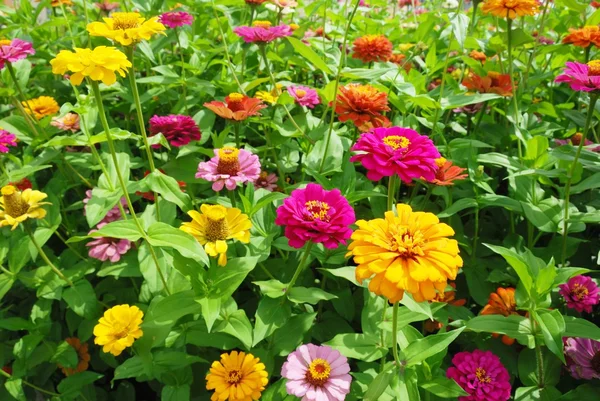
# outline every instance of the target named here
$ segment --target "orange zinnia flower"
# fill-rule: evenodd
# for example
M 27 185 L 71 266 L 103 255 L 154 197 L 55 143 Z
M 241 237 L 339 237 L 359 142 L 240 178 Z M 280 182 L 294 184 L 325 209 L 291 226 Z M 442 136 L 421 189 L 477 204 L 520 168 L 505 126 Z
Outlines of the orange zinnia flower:
M 370 85 L 353 84 L 349 84 L 339 88 L 339 92 L 336 100 L 335 111 L 338 115 L 340 121 L 344 122 L 350 120 L 358 127 L 382 127 L 389 123 L 389 120 L 380 113 L 390 110 L 386 93 L 382 92 Z
M 476 50 L 472 50 L 469 55 L 472 58 L 483 63 L 487 60 L 485 53 Z
M 470 90 L 476 91 L 482 93 L 495 93 L 500 95 L 509 97 L 513 95 L 513 89 L 511 85 L 509 74 L 503 74 L 493 71 L 489 71 L 486 77 L 482 77 L 476 74 L 471 73 L 463 79 L 462 84 Z
M 374 35 L 370 34 L 356 39 L 353 45 L 353 58 L 358 59 L 365 63 L 376 61 L 387 61 L 392 55 L 392 50 L 393 46 L 390 40 L 383 35 Z
M 438 292 L 434 298 L 431 302 L 436 302 L 445 303 L 453 306 L 460 307 L 466 304 L 466 299 L 455 299 L 455 295 L 456 285 L 454 282 L 447 283 L 454 289 L 442 292 Z M 436 320 L 427 320 L 424 325 L 426 332 L 434 332 L 441 329 L 443 326 L 443 324 Z
M 536 0 L 485 0 L 482 6 L 483 13 L 493 15 L 500 18 L 507 18 L 514 19 L 519 16 L 534 15 L 538 13 L 540 9 L 540 3 Z
M 215 101 L 206 103 L 203 105 L 221 117 L 229 120 L 242 121 L 252 116 L 261 115 L 258 111 L 267 107 L 267 106 L 263 104 L 261 100 L 256 98 L 252 98 L 238 93 L 232 93 L 225 98 L 225 102 Z
M 600 47 L 600 27 L 596 26 L 586 26 L 579 29 L 569 29 L 569 34 L 563 39 L 562 43 L 567 44 L 572 44 L 576 46 L 586 48 L 593 44 Z
M 58 366 L 67 377 L 76 373 L 82 372 L 87 370 L 89 365 L 90 357 L 88 350 L 88 344 L 86 343 L 82 344 L 80 340 L 76 337 L 66 338 L 65 340 L 70 346 L 74 348 L 77 353 L 78 359 L 78 365 L 74 368 L 70 368 L 64 367 L 59 364 Z
M 480 313 L 480 315 L 502 315 L 506 317 L 512 315 L 519 315 L 524 316 L 523 312 L 518 311 L 515 299 L 515 288 L 506 288 L 499 287 L 495 293 L 490 294 L 488 304 L 484 307 Z M 502 335 L 502 342 L 507 345 L 512 345 L 516 340 L 505 335 Z M 497 337 L 501 335 L 494 332 L 493 336 Z
M 412 63 L 406 61 L 406 55 L 405 55 L 401 53 L 395 53 L 397 54 L 392 54 L 388 61 L 400 66 L 407 72 L 409 72 L 410 71 L 412 67 Z
M 442 186 L 450 186 L 454 185 L 454 181 L 463 179 L 469 176 L 466 174 L 461 174 L 467 169 L 453 165 L 452 161 L 449 161 L 442 157 L 443 158 L 436 159 L 436 163 L 438 167 L 435 178 L 432 182 L 437 185 Z

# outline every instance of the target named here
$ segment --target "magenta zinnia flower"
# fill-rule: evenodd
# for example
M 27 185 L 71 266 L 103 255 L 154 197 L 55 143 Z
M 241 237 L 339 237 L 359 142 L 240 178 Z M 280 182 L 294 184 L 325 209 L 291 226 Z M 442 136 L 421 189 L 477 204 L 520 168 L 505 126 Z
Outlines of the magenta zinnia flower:
M 31 43 L 29 42 L 18 39 L 13 39 L 12 41 L 8 40 L 0 40 L 0 69 L 2 69 L 6 62 L 13 63 L 22 59 L 26 59 L 27 55 L 31 55 L 35 54 L 35 50 L 33 48 Z
M 254 21 L 253 26 L 243 26 L 235 28 L 233 32 L 242 38 L 247 43 L 268 43 L 279 38 L 292 35 L 293 31 L 288 25 L 271 26 L 271 23 L 267 21 Z
M 595 379 L 600 379 L 600 342 L 594 340 L 582 338 L 564 338 L 564 352 L 566 356 L 567 366 L 572 376 L 576 379 L 584 379 L 588 380 Z
M 327 346 L 319 346 L 312 344 L 306 344 L 299 347 L 295 351 L 288 355 L 287 361 L 282 365 L 281 376 L 287 379 L 286 388 L 288 394 L 298 397 L 303 401 L 343 401 L 349 392 L 352 378 L 349 374 L 350 368 L 346 358 L 337 351 Z
M 462 352 L 458 353 L 453 357 L 452 362 L 453 366 L 447 369 L 446 376 L 454 380 L 470 395 L 457 398 L 460 401 L 507 401 L 510 397 L 511 390 L 510 377 L 507 370 L 502 364 L 498 356 L 489 351 L 474 350 L 473 352 Z
M 162 133 L 171 145 L 177 147 L 185 146 L 192 141 L 197 141 L 201 139 L 201 133 L 195 122 L 191 117 L 184 115 L 174 115 L 172 114 L 167 116 L 153 116 L 150 120 L 150 132 L 154 135 Z M 154 145 L 154 147 L 160 147 L 160 145 Z
M 574 62 L 567 62 L 564 72 L 555 79 L 556 83 L 564 82 L 568 83 L 573 90 L 578 91 L 592 92 L 593 91 L 600 91 L 600 60 L 594 60 L 585 64 Z
M 0 128 L 0 153 L 8 153 L 9 151 L 9 146 L 13 147 L 17 146 L 16 137 L 15 135 L 11 133 Z
M 238 183 L 253 182 L 257 180 L 261 172 L 261 167 L 258 156 L 246 150 L 233 147 L 222 147 L 224 148 L 214 150 L 215 156 L 207 162 L 201 162 L 198 167 L 198 171 L 195 177 L 214 182 L 211 188 L 215 191 L 221 191 L 224 186 L 229 190 L 234 190 Z
M 295 85 L 287 88 L 288 93 L 292 96 L 299 105 L 308 107 L 312 109 L 316 105 L 320 104 L 320 98 L 315 90 L 305 86 L 295 86 Z
M 295 248 L 302 248 L 308 240 L 316 243 L 322 243 L 326 248 L 333 249 L 338 247 L 340 243 L 346 244 L 352 233 L 350 226 L 356 221 L 354 211 L 347 200 L 338 189 L 327 191 L 317 184 L 310 183 L 303 189 L 295 189 L 291 194 L 277 210 L 276 225 L 285 226 L 285 235 L 289 241 L 289 245 Z
M 160 16 L 159 21 L 166 26 L 170 28 L 174 28 L 179 27 L 186 25 L 192 25 L 193 21 L 193 16 L 187 12 L 179 11 L 172 11 L 164 13 Z
M 600 302 L 600 291 L 597 285 L 590 277 L 581 275 L 570 278 L 566 284 L 559 285 L 559 294 L 563 296 L 569 309 L 574 309 L 580 313 L 584 311 L 588 313 L 592 313 L 592 307 Z
M 121 220 L 122 216 L 118 205 L 115 205 L 112 209 L 108 211 L 108 212 L 98 225 L 104 225 L 114 221 Z M 84 207 L 83 215 L 86 217 L 88 204 L 92 197 L 92 190 L 86 190 L 86 199 L 83 199 Z M 123 196 L 120 200 L 126 214 L 130 213 L 127 208 L 127 201 Z
M 359 153 L 351 157 L 350 162 L 359 161 L 367 170 L 367 176 L 370 180 L 377 181 L 384 177 L 398 175 L 405 183 L 410 183 L 415 179 L 423 178 L 428 181 L 432 181 L 438 168 L 435 160 L 441 157 L 433 142 L 426 136 L 422 135 L 411 129 L 398 127 L 385 128 L 381 127 L 362 134 L 351 150 Z
M 88 253 L 90 257 L 103 261 L 109 260 L 114 263 L 119 261 L 122 255 L 126 254 L 131 247 L 131 241 L 125 239 L 121 239 L 106 237 L 98 237 L 85 245 L 90 248 Z M 97 226 L 100 230 L 106 223 L 101 223 Z M 90 234 L 99 230 L 91 230 L 89 234 Z

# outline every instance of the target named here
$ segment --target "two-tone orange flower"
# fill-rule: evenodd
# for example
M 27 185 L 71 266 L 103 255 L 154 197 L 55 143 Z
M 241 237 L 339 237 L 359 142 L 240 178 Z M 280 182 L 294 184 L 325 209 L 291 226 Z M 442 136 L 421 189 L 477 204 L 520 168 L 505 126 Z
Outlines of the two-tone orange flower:
M 383 35 L 378 35 L 370 34 L 358 38 L 354 41 L 353 48 L 353 53 L 352 57 L 360 60 L 364 63 L 388 61 L 392 55 L 393 46 L 390 40 Z
M 501 315 L 506 317 L 512 315 L 524 315 L 524 313 L 518 311 L 515 299 L 515 288 L 505 288 L 499 287 L 495 293 L 491 293 L 487 304 L 480 313 L 480 315 Z M 507 345 L 512 345 L 516 340 L 503 334 L 502 338 L 502 342 Z M 498 337 L 501 335 L 494 333 L 493 337 Z
M 462 83 L 467 89 L 481 93 L 493 93 L 508 97 L 513 96 L 513 88 L 511 84 L 510 75 L 506 74 L 501 74 L 494 71 L 489 71 L 485 77 L 480 76 L 474 73 L 471 73 L 463 79 Z
M 381 113 L 389 110 L 387 94 L 370 85 L 364 85 L 353 83 L 339 88 L 335 106 L 335 111 L 338 115 L 339 121 L 344 122 L 350 120 L 362 131 L 370 129 L 389 125 L 389 120 Z
M 261 115 L 259 111 L 267 107 L 260 99 L 247 97 L 248 96 L 237 93 L 232 93 L 225 98 L 225 102 L 215 101 L 206 103 L 203 105 L 221 117 L 229 120 L 242 121 L 252 116 L 257 116 Z
M 584 26 L 583 28 L 575 29 L 569 28 L 569 34 L 563 38 L 562 43 L 567 44 L 572 44 L 579 47 L 586 48 L 592 45 L 592 44 L 600 48 L 600 27 L 596 26 Z
M 435 160 L 438 167 L 435 178 L 432 182 L 436 185 L 443 186 L 450 186 L 454 185 L 454 181 L 462 180 L 468 177 L 468 174 L 461 174 L 467 169 L 453 165 L 452 161 L 447 160 L 442 157 Z
M 520 16 L 532 16 L 536 14 L 540 11 L 540 3 L 536 0 L 485 0 L 482 6 L 483 13 L 493 15 L 500 18 L 505 18 L 514 19 Z

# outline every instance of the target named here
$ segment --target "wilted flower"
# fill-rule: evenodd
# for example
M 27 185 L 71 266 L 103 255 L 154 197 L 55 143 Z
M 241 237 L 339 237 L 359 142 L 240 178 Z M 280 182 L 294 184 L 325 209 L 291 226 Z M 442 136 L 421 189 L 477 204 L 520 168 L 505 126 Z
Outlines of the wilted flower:
M 567 366 L 572 376 L 576 379 L 586 379 L 584 380 L 600 379 L 600 342 L 591 339 L 581 338 L 563 338 L 564 346 L 564 352 L 567 362 Z
M 316 91 L 306 86 L 296 85 L 292 85 L 287 88 L 288 93 L 293 97 L 297 104 L 308 107 L 312 109 L 316 105 L 320 104 L 320 99 Z
M 215 156 L 207 162 L 201 162 L 198 167 L 198 171 L 195 177 L 214 182 L 211 188 L 215 191 L 220 191 L 225 187 L 229 190 L 234 190 L 238 183 L 254 182 L 259 176 L 261 171 L 261 167 L 258 156 L 244 149 L 239 149 L 232 147 L 222 147 L 224 148 L 214 150 Z
M 222 353 L 220 361 L 214 361 L 211 365 L 210 370 L 206 377 L 207 382 L 206 389 L 215 391 L 211 397 L 211 401 L 246 401 L 259 400 L 262 392 L 268 383 L 268 375 L 264 364 L 260 363 L 260 359 L 255 357 L 249 353 L 234 351 L 228 353 Z
M 585 64 L 574 62 L 567 62 L 564 72 L 555 79 L 555 83 L 565 82 L 569 84 L 572 90 L 588 92 L 600 91 L 600 60 L 594 60 Z
M 369 123 L 374 127 L 381 127 L 389 123 L 386 117 L 381 114 L 382 112 L 389 111 L 387 94 L 370 85 L 352 84 L 348 84 L 341 87 L 340 86 L 335 105 L 335 111 L 338 115 L 340 122 L 351 120 L 359 129 Z
M 75 113 L 70 112 L 61 117 L 56 117 L 52 119 L 51 125 L 60 129 L 64 131 L 70 131 L 74 133 L 80 130 L 80 119 L 79 115 Z
M 225 102 L 215 101 L 206 103 L 203 105 L 221 117 L 229 120 L 242 121 L 252 116 L 262 115 L 258 112 L 268 106 L 263 104 L 261 100 L 256 98 L 249 98 L 248 96 L 237 93 L 232 93 L 225 98 Z
M 71 337 L 64 340 L 77 352 L 78 361 L 76 368 L 71 368 L 65 367 L 59 364 L 57 365 L 61 370 L 65 376 L 70 376 L 76 373 L 79 373 L 87 370 L 89 366 L 90 356 L 87 343 L 82 344 L 78 337 Z
M 569 29 L 569 33 L 563 38 L 562 43 L 567 44 L 572 44 L 579 47 L 586 48 L 592 45 L 600 47 L 600 27 L 596 26 L 585 26 L 582 28 L 575 29 L 571 28 Z
M 80 85 L 85 77 L 89 77 L 92 81 L 101 81 L 106 85 L 111 85 L 116 82 L 116 72 L 122 77 L 125 77 L 127 69 L 132 67 L 132 63 L 128 60 L 126 55 L 114 47 L 99 46 L 93 49 L 89 49 L 75 48 L 75 52 L 65 50 L 61 50 L 55 58 L 50 61 L 53 73 L 63 75 L 68 71 L 73 73 L 70 77 L 70 82 L 74 85 Z
M 87 29 L 91 36 L 101 36 L 117 42 L 124 46 L 126 46 L 140 42 L 142 40 L 149 40 L 155 34 L 164 32 L 166 28 L 163 24 L 158 21 L 160 17 L 153 17 L 147 20 L 138 13 L 134 12 L 113 12 L 110 17 L 103 18 L 104 22 L 93 22 L 87 25 Z
M 59 105 L 54 98 L 47 96 L 40 96 L 40 97 L 21 102 L 27 114 L 34 116 L 37 120 L 41 120 L 42 118 L 56 114 L 60 109 Z
M 472 72 L 463 79 L 462 83 L 467 89 L 481 93 L 494 93 L 499 95 L 508 97 L 513 96 L 513 90 L 509 74 L 501 74 L 494 71 L 488 71 L 487 76 L 483 77 Z
M 386 61 L 391 57 L 393 46 L 390 40 L 383 35 L 369 34 L 356 39 L 353 44 L 353 53 L 352 57 L 360 60 L 364 63 L 379 61 Z
M 186 25 L 193 25 L 193 16 L 187 12 L 181 11 L 171 11 L 162 14 L 159 19 L 160 23 L 170 28 L 175 28 L 180 27 Z
M 122 255 L 126 254 L 131 248 L 132 244 L 130 240 L 107 237 L 96 237 L 85 245 L 90 248 L 89 249 L 88 253 L 90 257 L 104 262 L 108 260 L 113 263 L 118 262 Z M 103 228 L 107 223 L 102 222 L 97 225 L 98 229 Z M 88 235 L 98 231 L 95 229 L 89 232 Z
M 98 323 L 93 330 L 95 344 L 103 346 L 103 352 L 110 353 L 115 356 L 119 356 L 125 348 L 132 346 L 135 340 L 143 336 L 143 332 L 141 326 L 144 313 L 136 306 L 130 306 L 126 304 L 115 306 L 105 311 L 104 315 L 99 319 Z
M 17 146 L 16 136 L 13 134 L 0 128 L 0 153 L 8 153 L 9 151 L 9 146 L 12 147 Z
M 271 42 L 276 39 L 288 36 L 290 36 L 293 32 L 288 25 L 271 26 L 270 21 L 254 21 L 252 26 L 241 26 L 234 29 L 233 32 L 243 39 L 247 43 L 257 43 L 262 44 Z
M 13 231 L 19 224 L 29 219 L 43 219 L 46 215 L 46 210 L 42 207 L 51 203 L 41 201 L 47 198 L 47 194 L 36 190 L 27 189 L 21 192 L 17 190 L 16 186 L 8 185 L 3 187 L 0 192 L 2 196 L 0 198 L 0 227 L 11 226 Z
M 168 141 L 170 145 L 177 147 L 185 146 L 192 141 L 199 141 L 201 138 L 201 133 L 196 123 L 191 117 L 184 115 L 172 115 L 162 116 L 154 115 L 149 121 L 151 134 L 155 135 L 159 133 L 162 133 Z M 156 147 L 160 147 L 160 145 L 155 145 Z
M 537 14 L 540 9 L 540 3 L 536 0 L 485 0 L 481 8 L 484 14 L 491 14 L 497 17 L 514 19 L 520 16 L 531 16 Z
M 0 69 L 4 68 L 5 62 L 13 63 L 25 58 L 29 55 L 35 54 L 35 50 L 33 48 L 31 43 L 18 39 L 14 39 L 12 40 L 0 40 Z
M 255 188 L 262 188 L 272 192 L 278 189 L 277 183 L 278 177 L 273 173 L 269 173 L 265 171 L 262 171 L 257 179 L 255 180 L 254 185 Z
M 454 181 L 462 180 L 468 177 L 468 174 L 461 174 L 467 169 L 453 165 L 452 161 L 447 160 L 442 157 L 435 160 L 439 170 L 436 171 L 434 180 L 431 182 L 440 186 L 450 186 L 454 185 Z
M 569 279 L 567 283 L 559 285 L 560 290 L 559 293 L 565 300 L 568 308 L 573 309 L 579 312 L 583 312 L 592 313 L 592 307 L 600 303 L 600 290 L 595 282 L 590 277 L 579 275 Z

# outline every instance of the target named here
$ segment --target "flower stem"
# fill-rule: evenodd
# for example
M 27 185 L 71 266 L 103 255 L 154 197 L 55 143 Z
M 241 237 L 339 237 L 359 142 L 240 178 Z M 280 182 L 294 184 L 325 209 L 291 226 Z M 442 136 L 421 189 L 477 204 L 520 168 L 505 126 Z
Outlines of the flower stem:
M 508 70 L 512 91 L 512 101 L 514 109 L 514 120 L 515 132 L 520 132 L 520 114 L 518 108 L 518 97 L 516 91 L 514 79 L 513 67 L 512 46 L 512 22 L 514 21 L 507 16 L 507 36 L 508 58 Z M 522 148 L 521 139 L 517 135 L 518 153 L 519 159 L 521 160 L 523 156 L 522 153 Z
M 57 276 L 67 283 L 69 286 L 74 287 L 74 285 L 71 280 L 66 277 L 50 260 L 47 255 L 37 241 L 33 233 L 29 227 L 26 227 L 26 230 L 32 242 L 38 251 L 39 254 Z
M 563 223 L 562 261 L 564 267 L 566 260 L 568 226 L 570 198 L 570 192 L 574 173 L 586 139 L 591 125 L 591 121 L 595 110 L 595 106 L 598 99 L 598 94 L 591 94 L 585 126 L 583 134 L 570 170 L 568 174 L 565 186 L 564 216 Z
M 7 61 L 6 65 L 12 80 L 16 88 L 20 98 L 21 102 L 25 103 L 26 106 L 29 110 L 30 114 L 25 111 L 21 103 L 16 102 L 18 108 L 23 115 L 25 119 L 28 124 L 32 129 L 35 136 L 39 136 L 40 134 L 38 130 L 38 124 L 36 120 L 33 120 L 34 113 L 21 88 L 19 84 L 13 67 L 11 63 Z
M 534 46 L 531 51 L 528 61 L 526 69 L 525 68 L 523 83 L 524 89 L 526 89 L 529 73 L 533 60 L 535 56 L 535 52 L 538 46 Z M 544 7 L 538 31 L 540 35 L 542 34 L 547 14 L 548 6 L 550 0 L 545 0 Z
M 398 312 L 399 308 L 399 301 L 396 301 L 393 306 L 392 329 L 392 349 L 395 363 L 397 367 L 401 366 L 397 348 L 398 348 L 397 341 Z
M 21 383 L 38 391 L 41 393 L 51 396 L 56 397 L 60 397 L 61 395 L 57 393 L 50 391 L 46 390 L 26 381 L 21 379 Z M 0 374 L 10 380 L 14 377 L 0 368 Z
M 225 34 L 221 26 L 219 17 L 217 13 L 215 4 L 213 0 L 211 2 L 213 11 L 219 30 L 223 42 L 223 46 L 228 66 L 234 79 L 237 84 L 239 89 L 242 94 L 246 94 L 246 93 L 241 84 L 236 74 L 235 69 L 231 61 L 227 43 L 226 41 Z
M 393 209 L 394 199 L 395 190 L 396 184 L 398 177 L 396 174 L 393 175 L 389 177 L 388 187 L 387 206 L 387 210 L 390 211 Z
M 544 370 L 543 357 L 542 353 L 541 346 L 536 336 L 536 323 L 533 317 L 532 313 L 529 314 L 530 322 L 532 329 L 532 334 L 534 338 L 536 359 L 536 362 L 538 370 L 538 388 L 544 388 L 545 385 L 544 380 Z
M 187 102 L 187 85 L 186 74 L 184 64 L 184 60 L 183 49 L 182 49 L 179 37 L 179 32 L 178 28 L 175 28 L 175 33 L 177 41 L 181 64 L 181 71 L 183 82 L 182 88 L 182 92 L 184 104 L 184 106 L 186 113 L 189 113 Z
M 239 150 L 241 148 L 240 131 L 240 122 L 234 122 L 233 124 L 234 132 L 236 146 Z
M 303 254 L 297 267 L 293 277 L 288 285 L 286 291 L 287 295 L 293 287 L 298 278 L 306 266 L 305 265 L 308 258 L 310 254 L 312 246 L 313 246 L 313 242 L 309 241 L 307 244 Z

